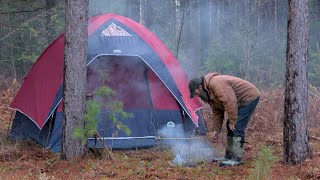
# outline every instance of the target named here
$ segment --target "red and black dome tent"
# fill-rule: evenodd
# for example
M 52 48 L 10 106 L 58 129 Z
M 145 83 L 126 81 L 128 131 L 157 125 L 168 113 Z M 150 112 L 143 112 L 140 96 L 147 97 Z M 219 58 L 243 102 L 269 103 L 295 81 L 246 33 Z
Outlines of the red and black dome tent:
M 122 16 L 114 14 L 104 14 L 89 18 L 87 72 L 87 92 L 92 95 L 99 87 L 106 85 L 116 91 L 117 95 L 111 99 L 123 101 L 125 111 L 132 113 L 135 117 L 121 122 L 130 128 L 132 132 L 130 136 L 120 133 L 115 137 L 111 131 L 112 124 L 103 111 L 99 116 L 99 123 L 97 128 L 101 136 L 105 138 L 110 146 L 114 148 L 131 148 L 151 146 L 156 142 L 157 131 L 168 123 L 182 124 L 190 130 L 200 126 L 204 127 L 196 112 L 202 106 L 196 98 L 189 99 L 188 80 L 178 61 L 160 39 L 139 23 Z M 62 109 L 61 106 L 64 57 L 64 35 L 62 34 L 56 40 L 52 42 L 37 60 L 26 77 L 18 93 L 9 107 L 17 110 L 11 130 L 11 138 L 30 138 L 55 151 L 60 151 Z M 107 72 L 108 78 L 105 80 L 101 80 L 101 72 Z M 92 97 L 99 101 L 106 101 L 106 99 Z

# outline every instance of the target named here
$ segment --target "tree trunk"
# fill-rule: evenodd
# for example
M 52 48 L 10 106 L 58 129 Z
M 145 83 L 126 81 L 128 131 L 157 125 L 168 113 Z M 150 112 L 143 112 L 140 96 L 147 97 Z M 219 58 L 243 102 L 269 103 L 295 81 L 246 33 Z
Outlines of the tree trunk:
M 187 57 L 192 57 L 193 60 L 195 60 L 197 61 L 194 61 L 195 65 L 195 67 L 194 67 L 196 71 L 195 74 L 196 75 L 200 74 L 201 66 L 203 65 L 202 56 L 202 50 L 201 39 L 200 34 L 201 36 L 200 29 L 200 1 L 204 1 L 202 0 L 194 0 L 193 2 L 192 0 L 190 5 L 191 7 L 189 15 L 191 20 L 190 26 L 190 30 L 192 35 L 193 39 L 191 43 L 189 44 L 190 46 L 188 49 L 193 51 L 191 55 Z M 204 35 L 209 35 L 207 34 L 206 34 Z M 190 45 L 193 44 L 193 46 Z
M 17 75 L 16 66 L 14 55 L 14 47 L 11 47 L 11 62 L 13 75 L 14 79 L 17 79 Z M 14 40 L 11 41 L 14 42 Z
M 175 56 L 179 59 L 179 50 L 181 41 L 183 26 L 184 28 L 185 18 L 185 3 L 180 1 L 181 0 L 176 0 L 176 23 L 175 21 L 176 27 L 176 34 L 175 38 L 177 42 L 176 49 L 175 54 L 176 52 Z
M 316 44 L 317 52 L 320 53 L 320 32 L 319 30 L 316 34 L 317 40 L 316 39 Z M 316 9 L 317 19 L 320 20 L 320 1 L 318 1 L 320 0 L 316 1 Z
M 63 112 L 61 158 L 68 160 L 76 156 L 80 156 L 84 154 L 84 149 L 81 140 L 75 139 L 72 135 L 74 128 L 84 126 L 83 116 L 85 109 L 86 83 L 86 69 L 88 28 L 88 0 L 66 0 L 66 9 L 65 18 L 66 22 L 65 33 L 65 59 L 64 70 L 63 93 Z
M 153 7 L 157 7 L 155 6 L 153 6 L 154 1 L 146 0 L 144 3 L 144 13 L 143 20 L 144 18 L 144 23 L 143 25 L 149 29 L 151 30 L 152 23 L 154 22 L 154 14 Z
M 51 21 L 51 17 L 53 13 L 52 14 L 52 9 L 55 5 L 55 0 L 46 0 L 46 22 L 47 38 L 48 44 L 50 44 L 54 37 L 55 31 L 54 33 L 55 28 L 52 28 L 52 24 L 50 23 Z
M 145 0 L 140 0 L 140 20 L 138 22 L 143 25 L 145 25 L 144 19 L 145 13 L 145 8 L 144 10 L 145 4 Z
M 308 0 L 289 0 L 288 28 L 287 41 L 287 47 L 286 76 L 285 89 L 284 112 L 284 160 L 290 164 L 297 164 L 302 162 L 307 158 L 311 156 L 311 151 L 308 143 L 307 104 L 308 106 L 307 71 L 308 39 L 309 22 L 308 21 Z
M 210 36 L 210 30 L 209 28 L 211 27 L 209 23 L 210 17 L 210 15 L 209 0 L 201 0 L 200 3 L 200 36 L 201 56 L 200 60 L 202 64 L 200 65 L 203 65 L 205 59 L 208 53 L 209 42 Z
M 140 0 L 129 0 L 128 3 L 129 15 L 128 17 L 133 20 L 137 22 L 140 22 Z

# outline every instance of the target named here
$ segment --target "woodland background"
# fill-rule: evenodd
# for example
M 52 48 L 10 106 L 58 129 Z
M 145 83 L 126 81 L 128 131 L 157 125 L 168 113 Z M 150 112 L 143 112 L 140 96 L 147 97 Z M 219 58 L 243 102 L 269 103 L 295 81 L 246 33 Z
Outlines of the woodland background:
M 309 119 L 310 143 L 313 153 L 313 158 L 299 165 L 293 166 L 285 164 L 282 160 L 282 146 L 283 112 L 284 90 L 283 86 L 286 67 L 286 50 L 288 2 L 284 0 L 105 0 L 90 0 L 89 7 L 90 16 L 111 12 L 128 17 L 144 25 L 160 38 L 171 50 L 182 65 L 189 78 L 197 77 L 211 71 L 237 76 L 253 82 L 262 91 L 262 97 L 248 129 L 245 157 L 246 164 L 243 166 L 220 169 L 216 164 L 205 162 L 194 167 L 175 166 L 171 164 L 172 156 L 169 151 L 156 149 L 129 151 L 114 151 L 116 161 L 95 158 L 79 159 L 69 162 L 59 160 L 59 156 L 41 148 L 31 142 L 10 142 L 6 140 L 6 134 L 15 113 L 7 107 L 20 86 L 23 79 L 37 58 L 54 39 L 64 31 L 64 0 L 1 0 L 0 7 L 0 87 L 1 93 L 0 112 L 1 134 L 0 149 L 0 179 L 129 179 L 320 179 L 320 122 L 320 94 L 318 90 L 320 86 L 320 70 L 320 0 L 309 0 L 309 18 L 310 22 L 308 71 L 309 87 L 309 105 L 308 111 Z M 221 136 L 220 142 L 213 145 L 219 150 L 224 150 L 225 137 Z M 210 108 L 205 106 L 203 112 L 205 120 L 210 118 Z
M 225 74 L 229 74 L 244 78 L 261 87 L 272 87 L 282 85 L 284 81 L 287 26 L 287 1 L 279 0 L 241 0 L 237 1 L 227 0 L 153 0 L 116 0 L 90 0 L 89 7 L 89 15 L 93 16 L 110 12 L 126 16 L 144 25 L 159 37 L 171 50 L 186 70 L 188 77 L 193 77 L 205 74 L 210 71 L 215 71 Z M 21 80 L 26 74 L 37 58 L 50 43 L 60 34 L 64 31 L 64 0 L 2 0 L 0 11 L 0 74 L 6 78 L 15 78 Z M 316 0 L 310 0 L 310 27 L 308 73 L 310 83 L 314 86 L 319 86 L 320 64 L 320 50 L 319 46 L 320 36 L 320 2 Z

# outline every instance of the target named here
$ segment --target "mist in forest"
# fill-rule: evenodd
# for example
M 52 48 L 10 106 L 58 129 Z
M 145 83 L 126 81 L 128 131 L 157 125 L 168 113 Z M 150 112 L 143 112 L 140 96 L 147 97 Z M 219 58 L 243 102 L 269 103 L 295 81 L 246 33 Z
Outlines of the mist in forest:
M 249 80 L 258 85 L 264 86 L 268 86 L 272 84 L 281 84 L 284 76 L 285 62 L 285 44 L 286 36 L 285 32 L 287 20 L 287 4 L 282 2 L 272 5 L 273 1 L 269 0 L 263 2 L 255 0 L 249 1 L 236 1 L 231 3 L 227 1 L 197 1 L 193 0 L 185 1 L 178 1 L 152 1 L 90 1 L 90 15 L 96 15 L 107 11 L 120 14 L 140 23 L 146 27 L 159 37 L 170 49 L 174 56 L 177 58 L 184 69 L 188 78 L 190 78 L 202 76 L 209 72 L 215 71 L 222 74 L 228 74 L 240 77 Z
M 184 69 L 188 78 L 201 76 L 211 71 L 216 71 L 223 74 L 230 74 L 249 80 L 259 86 L 266 87 L 283 85 L 284 77 L 288 5 L 286 1 L 272 0 L 261 1 L 257 0 L 243 1 L 202 1 L 191 0 L 187 1 L 175 0 L 170 1 L 112 0 L 89 0 L 89 17 L 106 13 L 114 13 L 122 15 L 142 24 L 159 37 L 168 47 L 177 58 Z M 43 1 L 30 1 L 13 3 L 8 0 L 3 3 L 2 12 L 4 14 L 0 34 L 2 38 L 0 42 L 1 60 L 1 74 L 22 79 L 45 48 L 58 36 L 64 31 L 64 1 L 58 0 L 51 6 L 44 8 Z M 320 85 L 317 77 L 320 70 L 317 65 L 319 63 L 318 48 L 319 40 L 318 35 L 319 27 L 315 25 L 319 22 L 319 1 L 311 1 L 310 6 L 310 20 L 309 57 L 308 63 L 310 67 L 308 72 L 311 83 L 316 86 Z M 17 13 L 21 10 L 31 10 L 27 13 Z M 36 12 L 32 9 L 42 9 Z M 10 11 L 17 12 L 11 15 Z M 26 28 L 13 28 L 22 26 Z
M 217 154 L 216 150 L 204 139 L 193 136 L 185 132 L 182 125 L 178 124 L 179 125 L 175 125 L 165 126 L 159 130 L 159 134 L 163 141 L 170 149 L 174 156 L 172 161 L 174 164 L 187 166 L 191 166 L 195 165 L 204 161 L 212 161 L 213 156 Z

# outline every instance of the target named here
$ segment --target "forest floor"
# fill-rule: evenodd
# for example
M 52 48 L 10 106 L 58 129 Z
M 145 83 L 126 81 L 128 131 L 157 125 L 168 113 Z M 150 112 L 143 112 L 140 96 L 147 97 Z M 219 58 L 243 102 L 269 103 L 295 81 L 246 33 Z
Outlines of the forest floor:
M 320 179 L 320 111 L 320 99 L 316 97 L 309 98 L 309 115 L 310 119 L 309 126 L 309 144 L 314 158 L 308 159 L 301 164 L 295 165 L 286 164 L 283 160 L 282 123 L 283 117 L 283 91 L 280 89 L 274 89 L 263 92 L 262 97 L 254 115 L 248 127 L 246 140 L 250 144 L 245 144 L 244 165 L 233 167 L 221 167 L 216 163 L 205 161 L 199 162 L 191 166 L 183 166 L 172 163 L 174 156 L 170 149 L 156 147 L 151 149 L 118 151 L 112 151 L 114 159 L 113 161 L 105 157 L 101 158 L 90 156 L 69 161 L 60 160 L 59 154 L 53 153 L 29 141 L 17 142 L 12 142 L 7 140 L 7 135 L 14 112 L 8 108 L 10 102 L 15 94 L 16 90 L 9 86 L 9 88 L 0 88 L 0 168 L 0 179 L 87 179 L 177 179 L 181 180 L 186 179 L 273 179 L 277 180 L 284 179 Z M 225 128 L 224 128 L 219 140 L 211 144 L 222 155 L 225 147 Z M 210 110 L 206 105 L 203 111 L 205 119 L 210 119 Z M 261 156 L 262 149 L 266 149 L 267 146 L 273 153 Z

